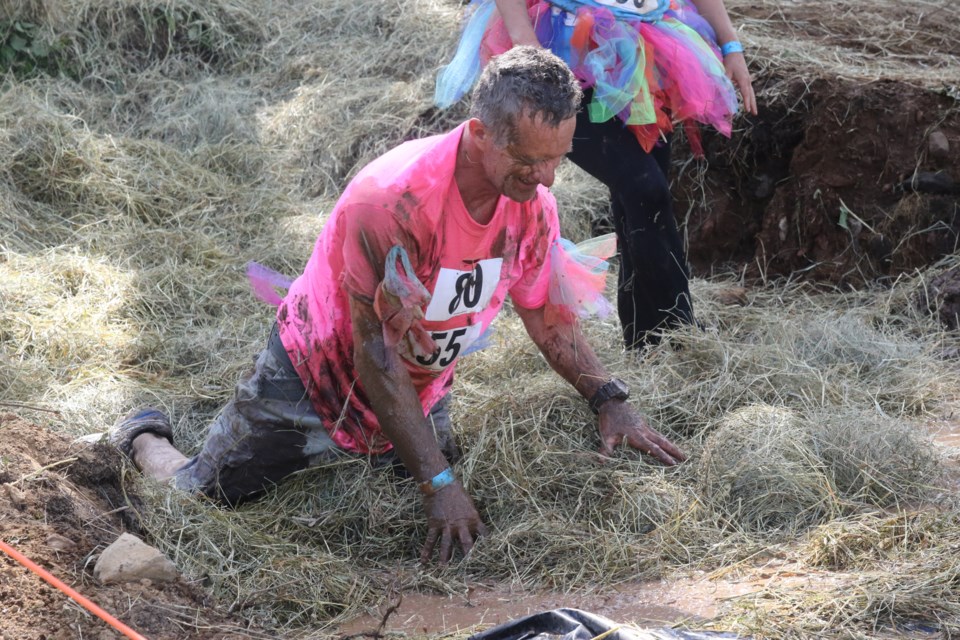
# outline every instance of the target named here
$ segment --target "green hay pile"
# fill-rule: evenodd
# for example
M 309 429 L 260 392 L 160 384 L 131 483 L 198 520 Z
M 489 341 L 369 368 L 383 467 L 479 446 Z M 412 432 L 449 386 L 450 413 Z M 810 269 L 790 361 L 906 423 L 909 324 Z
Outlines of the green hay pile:
M 444 569 L 415 563 L 425 531 L 418 492 L 411 482 L 359 459 L 301 473 L 261 500 L 230 511 L 147 484 L 131 471 L 127 488 L 146 500 L 138 512 L 147 532 L 190 578 L 202 581 L 221 604 L 272 630 L 293 635 L 350 617 L 403 588 L 458 593 L 477 580 L 507 580 L 530 588 L 589 589 L 696 568 L 723 573 L 772 548 L 885 509 L 935 505 L 955 519 L 953 506 L 939 504 L 942 458 L 923 435 L 926 420 L 949 413 L 960 381 L 956 365 L 939 357 L 957 344 L 915 300 L 936 269 L 882 291 L 826 292 L 794 284 L 766 283 L 751 290 L 745 307 L 724 306 L 720 294 L 735 281 L 694 281 L 694 306 L 706 329 L 680 329 L 646 354 L 623 354 L 616 319 L 591 321 L 584 328 L 611 372 L 631 384 L 634 405 L 691 454 L 690 463 L 668 471 L 626 451 L 601 461 L 594 417 L 580 398 L 547 367 L 512 312 L 502 314 L 492 347 L 464 359 L 458 371 L 453 412 L 465 458 L 457 468 L 491 531 L 469 558 Z M 73 65 L 59 76 L 5 77 L 0 99 L 0 401 L 60 412 L 19 410 L 34 421 L 76 434 L 101 431 L 133 405 L 159 404 L 174 417 L 177 443 L 190 454 L 200 448 L 206 427 L 265 341 L 273 310 L 252 298 L 242 270 L 251 259 L 293 276 L 301 270 L 339 190 L 364 162 L 403 139 L 446 130 L 464 115 L 464 104 L 440 115 L 430 107 L 434 71 L 450 57 L 462 6 L 437 0 L 405 2 L 221 0 L 200 4 L 138 0 L 36 0 L 2 8 L 37 24 Z M 956 622 L 954 592 L 922 586 L 947 575 L 951 535 L 937 529 L 894 564 L 874 567 L 877 586 L 895 570 L 911 576 L 913 590 L 892 615 L 911 615 L 922 605 Z M 583 241 L 606 215 L 606 189 L 572 166 L 564 166 L 555 186 L 565 236 Z M 809 559 L 818 567 L 887 561 L 880 543 L 847 544 L 829 560 Z M 775 618 L 777 631 L 809 628 L 787 612 L 748 625 L 755 631 Z M 745 41 L 761 42 L 758 25 L 746 20 Z M 805 46 L 800 38 L 783 51 L 792 57 Z M 844 613 L 856 629 L 867 618 Z
M 818 292 L 803 284 L 751 290 L 752 303 L 734 310 L 721 306 L 711 290 L 723 290 L 724 282 L 706 285 L 697 314 L 707 331 L 684 330 L 672 336 L 681 350 L 661 349 L 652 357 L 665 364 L 660 374 L 645 381 L 645 392 L 653 396 L 659 421 L 704 434 L 719 418 L 737 407 L 754 404 L 797 407 L 812 410 L 840 406 L 872 407 L 887 415 L 921 415 L 952 394 L 949 379 L 939 380 L 932 370 L 915 364 L 919 361 L 936 361 L 945 346 L 955 339 L 939 330 L 936 321 L 909 302 L 921 280 L 906 280 L 889 291 L 839 293 L 827 291 Z
M 710 503 L 719 507 L 731 525 L 759 531 L 788 531 L 838 515 L 840 510 L 837 499 L 822 463 L 816 454 L 811 429 L 791 410 L 771 407 L 749 406 L 737 410 L 727 417 L 705 443 L 701 479 L 704 496 Z

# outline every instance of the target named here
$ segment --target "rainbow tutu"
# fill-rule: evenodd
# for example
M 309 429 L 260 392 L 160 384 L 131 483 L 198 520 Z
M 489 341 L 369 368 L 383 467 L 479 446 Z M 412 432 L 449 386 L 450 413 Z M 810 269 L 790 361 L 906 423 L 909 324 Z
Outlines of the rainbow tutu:
M 653 4 L 650 13 L 633 13 L 619 9 L 620 3 L 607 0 L 528 0 L 528 11 L 539 42 L 566 62 L 586 89 L 592 89 L 592 99 L 587 107 L 590 120 L 599 123 L 616 117 L 629 127 L 647 152 L 679 122 L 686 125 L 693 149 L 699 153 L 699 134 L 695 123 L 711 126 L 729 137 L 738 103 L 735 89 L 726 75 L 713 29 L 686 0 L 673 0 L 659 8 L 654 0 L 629 1 L 633 5 Z M 487 60 L 511 48 L 512 43 L 492 0 L 474 0 L 469 7 L 470 15 L 453 60 L 437 77 L 436 103 L 445 108 L 460 99 L 473 86 Z

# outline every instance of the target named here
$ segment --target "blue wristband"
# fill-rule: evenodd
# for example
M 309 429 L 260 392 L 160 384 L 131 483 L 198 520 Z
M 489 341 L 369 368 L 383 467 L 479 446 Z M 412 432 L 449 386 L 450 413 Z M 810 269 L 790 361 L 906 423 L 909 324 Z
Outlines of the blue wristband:
M 730 41 L 720 46 L 721 53 L 725 57 L 730 54 L 735 53 L 742 53 L 744 50 L 742 45 L 739 41 L 735 40 L 734 41 Z
M 419 486 L 421 491 L 426 495 L 432 495 L 447 486 L 453 484 L 456 480 L 451 468 L 449 467 L 440 472 L 430 480 L 422 482 Z

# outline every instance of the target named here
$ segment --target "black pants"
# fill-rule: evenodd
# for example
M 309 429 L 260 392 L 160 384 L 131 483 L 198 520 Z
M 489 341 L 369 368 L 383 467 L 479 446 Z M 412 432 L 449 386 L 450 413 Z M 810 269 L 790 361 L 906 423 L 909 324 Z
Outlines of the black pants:
M 590 123 L 585 106 L 578 114 L 572 152 L 568 156 L 573 162 L 610 188 L 612 215 L 620 253 L 617 305 L 626 348 L 638 348 L 659 342 L 659 329 L 694 323 L 688 282 L 689 274 L 682 242 L 673 213 L 669 183 L 670 147 L 669 140 L 658 145 L 649 153 L 645 152 L 634 135 L 617 118 L 601 123 Z M 588 104 L 591 96 L 587 91 L 583 104 Z

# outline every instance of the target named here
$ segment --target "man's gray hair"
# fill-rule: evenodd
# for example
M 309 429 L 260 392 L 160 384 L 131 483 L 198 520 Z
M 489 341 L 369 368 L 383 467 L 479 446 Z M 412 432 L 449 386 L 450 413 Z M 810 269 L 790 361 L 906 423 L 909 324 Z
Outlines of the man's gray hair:
M 539 117 L 546 123 L 556 127 L 563 121 L 576 115 L 579 108 L 582 92 L 575 76 L 561 59 L 547 50 L 529 46 L 517 46 L 492 59 L 485 68 L 472 94 L 471 116 L 479 119 L 492 133 L 497 144 L 504 145 L 514 141 L 518 119 L 522 116 Z

